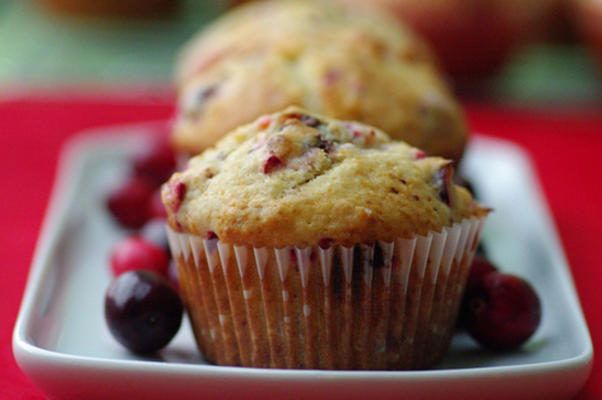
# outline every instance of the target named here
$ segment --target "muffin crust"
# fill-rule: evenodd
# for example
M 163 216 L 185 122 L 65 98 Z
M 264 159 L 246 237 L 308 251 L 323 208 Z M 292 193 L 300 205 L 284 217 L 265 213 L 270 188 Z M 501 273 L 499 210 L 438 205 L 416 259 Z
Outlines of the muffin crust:
M 168 221 L 173 230 L 210 238 L 215 236 L 226 243 L 279 248 L 290 245 L 303 247 L 325 241 L 329 244 L 350 246 L 356 243 L 407 238 L 433 231 L 439 232 L 444 227 L 468 217 L 482 215 L 487 212 L 474 202 L 467 191 L 451 182 L 453 170 L 450 161 L 437 157 L 426 157 L 424 152 L 401 142 L 392 141 L 383 131 L 357 122 L 343 122 L 312 113 L 296 107 L 290 107 L 282 112 L 263 116 L 252 123 L 238 128 L 212 148 L 190 160 L 187 169 L 174 175 L 163 188 L 162 196 L 168 212 Z
M 356 11 L 323 2 L 279 0 L 253 3 L 235 9 L 203 31 L 186 46 L 177 65 L 176 78 L 179 94 L 179 110 L 173 140 L 176 147 L 193 155 L 212 145 L 228 132 L 242 124 L 251 122 L 262 114 L 278 111 L 290 105 L 295 105 L 335 118 L 360 121 L 384 130 L 396 140 L 403 140 L 432 154 L 458 160 L 463 152 L 467 136 L 467 129 L 461 110 L 438 73 L 434 59 L 425 43 L 397 22 L 385 16 Z

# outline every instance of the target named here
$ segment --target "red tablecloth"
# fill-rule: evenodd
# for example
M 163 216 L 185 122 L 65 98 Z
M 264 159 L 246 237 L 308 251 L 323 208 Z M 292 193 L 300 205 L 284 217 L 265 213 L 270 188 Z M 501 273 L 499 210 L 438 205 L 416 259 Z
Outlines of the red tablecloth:
M 20 303 L 33 252 L 52 186 L 60 148 L 67 139 L 83 129 L 102 125 L 169 118 L 173 110 L 169 96 L 130 98 L 111 96 L 80 96 L 49 97 L 31 96 L 0 101 L 0 169 L 3 173 L 0 240 L 4 262 L 0 290 L 3 300 L 0 304 L 0 399 L 39 399 L 44 397 L 19 370 L 12 355 L 11 346 L 12 331 Z M 602 248 L 602 108 L 583 110 L 522 111 L 483 105 L 467 105 L 472 130 L 512 140 L 522 145 L 532 156 L 560 233 L 578 289 L 595 348 L 602 346 L 602 323 L 600 289 L 602 281 L 600 252 Z M 602 399 L 602 368 L 595 362 L 592 374 L 579 399 Z

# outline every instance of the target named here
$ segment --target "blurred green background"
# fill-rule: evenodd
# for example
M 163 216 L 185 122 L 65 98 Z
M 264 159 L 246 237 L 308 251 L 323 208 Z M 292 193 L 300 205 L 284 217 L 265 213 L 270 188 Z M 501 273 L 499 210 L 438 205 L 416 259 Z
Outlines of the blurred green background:
M 132 84 L 169 83 L 174 59 L 178 49 L 194 32 L 224 10 L 217 1 L 184 1 L 174 15 L 160 19 L 123 19 L 69 16 L 49 12 L 44 6 L 33 1 L 15 0 L 0 0 L 0 85 L 24 85 L 30 87 L 64 84 L 100 84 L 113 85 L 126 82 Z
M 158 20 L 118 19 L 71 17 L 50 12 L 38 2 L 21 0 L 0 0 L 0 89 L 25 90 L 62 87 L 120 87 L 124 84 L 169 88 L 174 58 L 179 47 L 199 28 L 224 11 L 225 6 L 217 1 L 206 0 L 184 1 L 173 15 Z M 585 105 L 602 103 L 602 69 L 581 42 L 574 37 L 534 42 L 520 46 L 494 75 L 473 82 L 457 84 L 456 88 L 464 99 L 491 100 L 505 103 L 547 105 L 561 104 Z

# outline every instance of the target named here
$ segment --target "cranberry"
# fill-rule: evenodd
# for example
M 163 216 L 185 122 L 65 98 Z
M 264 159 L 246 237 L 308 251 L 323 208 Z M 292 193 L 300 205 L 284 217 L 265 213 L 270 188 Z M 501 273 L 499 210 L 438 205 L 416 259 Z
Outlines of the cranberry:
M 167 219 L 167 214 L 166 209 L 162 201 L 161 194 L 161 190 L 157 189 L 151 196 L 148 201 L 147 205 L 147 209 L 149 218 L 158 218 Z
M 138 176 L 148 180 L 154 184 L 159 185 L 168 180 L 171 175 L 176 169 L 176 156 L 167 139 L 163 136 L 153 135 L 149 141 L 147 147 L 133 158 L 132 163 L 134 170 Z
M 159 247 L 165 250 L 171 259 L 171 255 L 168 243 L 166 228 L 167 224 L 165 219 L 161 218 L 156 218 L 147 222 L 140 231 L 140 236 L 148 242 L 154 244 Z
M 180 297 L 171 285 L 162 277 L 150 271 L 129 271 L 116 278 L 107 289 L 105 296 L 105 319 L 112 336 L 125 347 L 136 353 L 149 353 L 160 349 L 167 345 L 179 329 L 182 320 L 183 308 Z
M 136 177 L 132 177 L 114 190 L 108 196 L 106 204 L 109 210 L 116 219 L 125 227 L 135 229 L 142 227 L 149 217 L 147 204 L 154 191 L 154 187 L 143 179 Z
M 268 174 L 272 172 L 275 169 L 282 165 L 282 163 L 281 159 L 277 157 L 278 156 L 271 154 L 268 158 L 264 163 L 263 168 L 263 170 L 264 174 Z
M 467 309 L 465 324 L 468 331 L 479 343 L 485 347 L 496 350 L 507 350 L 519 347 L 536 331 L 541 319 L 541 306 L 538 296 L 530 285 L 524 280 L 516 276 L 494 272 L 489 272 L 482 278 L 477 286 L 472 288 L 465 298 Z
M 497 271 L 497 268 L 483 256 L 476 254 L 471 266 L 466 286 L 465 296 L 462 302 L 460 312 L 458 318 L 458 327 L 464 327 L 467 313 L 468 313 L 468 305 L 466 300 L 474 289 L 478 289 L 482 285 L 482 280 L 488 273 Z
M 434 178 L 434 183 L 438 188 L 438 195 L 442 202 L 449 206 L 452 206 L 452 198 L 450 195 L 450 190 L 453 185 L 452 182 L 453 168 L 451 164 L 448 164 L 441 168 L 437 173 Z
M 186 184 L 182 181 L 172 180 L 167 185 L 169 192 L 169 197 L 172 201 L 175 197 L 175 201 L 168 203 L 170 205 L 173 212 L 177 212 L 179 209 L 183 200 L 185 199 L 187 188 Z
M 118 242 L 112 251 L 110 259 L 113 276 L 117 276 L 127 271 L 136 270 L 151 270 L 163 276 L 167 276 L 167 271 L 169 263 L 169 258 L 167 252 L 162 248 L 136 235 L 131 235 Z
M 181 203 L 184 199 L 186 194 L 187 188 L 186 184 L 183 182 L 177 182 L 176 186 L 175 184 L 175 189 L 178 201 Z
M 476 255 L 473 261 L 471 266 L 466 288 L 467 293 L 476 288 L 481 287 L 483 278 L 488 274 L 492 272 L 496 272 L 497 268 L 490 262 L 486 258 Z
M 413 149 L 413 153 L 415 161 L 416 160 L 420 160 L 426 157 L 426 153 L 424 151 L 417 149 Z

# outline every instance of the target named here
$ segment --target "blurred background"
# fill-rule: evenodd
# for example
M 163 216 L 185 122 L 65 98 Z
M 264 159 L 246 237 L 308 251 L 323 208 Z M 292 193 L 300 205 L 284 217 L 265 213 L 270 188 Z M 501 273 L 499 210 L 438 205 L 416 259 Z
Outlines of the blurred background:
M 602 104 L 602 0 L 372 0 L 373 5 L 383 7 L 412 26 L 426 37 L 437 51 L 447 77 L 463 101 L 483 100 L 523 106 L 586 106 Z M 4 94 L 32 90 L 64 88 L 123 90 L 124 84 L 144 90 L 170 92 L 173 61 L 178 49 L 198 29 L 227 9 L 229 4 L 224 0 L 0 0 L 0 92 Z M 366 0 L 343 0 L 352 3 Z

